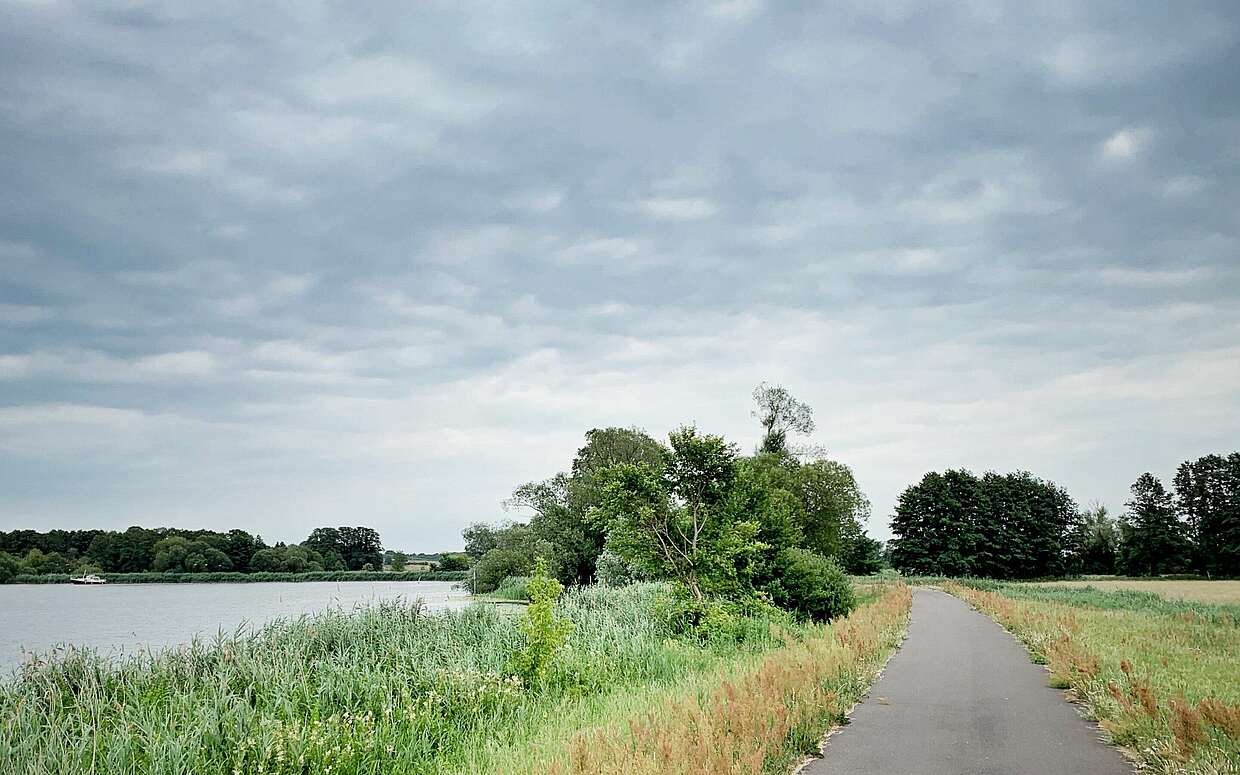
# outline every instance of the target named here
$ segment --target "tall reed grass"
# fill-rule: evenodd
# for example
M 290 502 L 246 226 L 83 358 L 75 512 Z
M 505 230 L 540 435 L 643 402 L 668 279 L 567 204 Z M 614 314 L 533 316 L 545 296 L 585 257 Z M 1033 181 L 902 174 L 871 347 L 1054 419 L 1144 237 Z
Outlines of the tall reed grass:
M 268 625 L 255 634 L 239 633 L 161 653 L 138 655 L 114 663 L 88 650 L 29 661 L 15 678 L 0 683 L 0 770 L 28 775 L 71 775 L 75 773 L 341 773 L 442 772 L 464 765 L 471 753 L 496 737 L 520 741 L 538 733 L 531 722 L 555 717 L 558 705 L 639 686 L 673 685 L 685 677 L 781 645 L 800 629 L 755 620 L 738 642 L 699 644 L 677 641 L 664 611 L 662 586 L 646 584 L 623 588 L 574 590 L 563 598 L 558 610 L 575 624 L 571 637 L 538 687 L 525 687 L 504 670 L 523 643 L 514 619 L 486 605 L 428 615 L 419 605 L 387 602 L 350 612 L 332 611 Z

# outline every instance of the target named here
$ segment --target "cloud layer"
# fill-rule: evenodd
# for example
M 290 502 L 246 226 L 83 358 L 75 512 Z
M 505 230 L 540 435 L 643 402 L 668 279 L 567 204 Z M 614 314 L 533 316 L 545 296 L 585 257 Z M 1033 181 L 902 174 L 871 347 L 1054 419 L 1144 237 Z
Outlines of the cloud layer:
M 751 446 L 758 438 L 747 399 L 757 381 L 782 382 L 816 409 L 820 443 L 854 468 L 876 507 L 870 531 L 881 538 L 896 494 L 926 470 L 951 466 L 1030 470 L 1065 484 L 1080 501 L 1122 506 L 1128 484 L 1145 469 L 1168 476 L 1179 459 L 1237 447 L 1240 414 L 1240 15 L 1228 1 L 1139 9 L 1128 3 L 849 3 L 799 7 L 738 1 L 671 6 L 491 3 L 253 6 L 0 2 L 0 446 L 0 527 L 246 526 L 273 540 L 300 540 L 316 524 L 374 524 L 391 547 L 452 548 L 464 523 L 500 517 L 499 502 L 518 484 L 564 468 L 589 427 L 636 424 L 657 435 L 688 421 Z

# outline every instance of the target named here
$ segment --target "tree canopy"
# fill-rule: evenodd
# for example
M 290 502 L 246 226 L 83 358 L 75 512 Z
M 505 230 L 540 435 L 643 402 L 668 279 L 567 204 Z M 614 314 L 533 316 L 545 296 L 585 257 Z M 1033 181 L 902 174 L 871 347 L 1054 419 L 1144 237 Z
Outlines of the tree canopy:
M 1002 474 L 991 472 L 979 477 L 967 470 L 949 470 L 943 473 L 931 472 L 900 494 L 891 524 L 892 533 L 891 562 L 900 571 L 918 574 L 1002 578 L 1031 578 L 1060 575 L 1067 569 L 1067 550 L 1079 518 L 1077 506 L 1063 488 L 1025 472 Z
M 849 468 L 838 461 L 793 454 L 782 441 L 788 431 L 812 432 L 811 410 L 782 388 L 763 385 L 754 393 L 765 434 L 780 433 L 781 442 L 750 456 L 742 456 L 735 444 L 687 425 L 671 433 L 665 445 L 635 427 L 591 429 L 567 470 L 517 488 L 504 507 L 529 513 L 529 522 L 504 525 L 474 524 L 463 531 L 467 552 L 475 561 L 474 589 L 488 592 L 507 575 L 524 575 L 540 557 L 563 583 L 626 583 L 635 579 L 670 579 L 699 613 L 709 599 L 785 601 L 848 570 L 869 573 L 879 568 L 881 544 L 863 533 L 870 506 Z M 825 599 L 845 607 L 850 597 L 832 594 L 788 604 L 806 615 L 821 615 Z M 780 582 L 795 577 L 803 580 L 791 591 Z

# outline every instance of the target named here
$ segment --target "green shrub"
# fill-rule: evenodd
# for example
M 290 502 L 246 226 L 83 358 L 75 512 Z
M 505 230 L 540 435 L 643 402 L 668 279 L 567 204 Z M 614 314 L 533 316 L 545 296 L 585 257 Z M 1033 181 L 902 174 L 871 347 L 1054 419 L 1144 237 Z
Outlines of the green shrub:
M 528 684 L 541 684 L 551 663 L 573 629 L 573 623 L 567 619 L 555 615 L 554 606 L 563 589 L 562 583 L 550 576 L 546 560 L 540 558 L 535 565 L 534 575 L 528 580 L 527 589 L 531 602 L 518 626 L 526 639 L 523 648 L 514 656 L 513 663 L 514 672 Z
M 471 591 L 476 594 L 493 592 L 506 577 L 528 575 L 532 566 L 531 557 L 525 552 L 517 549 L 495 548 L 487 552 L 475 565 L 472 571 L 471 582 L 472 586 Z
M 786 625 L 792 623 L 789 614 L 754 596 L 740 600 L 716 597 L 694 598 L 684 586 L 676 584 L 671 586 L 671 593 L 654 608 L 657 613 L 675 634 L 695 640 L 702 644 L 716 647 L 733 648 L 737 645 L 766 647 L 771 643 L 771 624 Z
M 441 556 L 439 561 L 437 570 L 442 571 L 466 571 L 470 568 L 469 556 L 463 553 L 448 553 Z
M 779 579 L 770 586 L 771 597 L 777 605 L 813 620 L 822 621 L 846 615 L 856 606 L 855 594 L 849 577 L 833 558 L 828 559 L 814 552 L 798 548 L 790 548 L 779 553 L 777 562 L 780 568 Z

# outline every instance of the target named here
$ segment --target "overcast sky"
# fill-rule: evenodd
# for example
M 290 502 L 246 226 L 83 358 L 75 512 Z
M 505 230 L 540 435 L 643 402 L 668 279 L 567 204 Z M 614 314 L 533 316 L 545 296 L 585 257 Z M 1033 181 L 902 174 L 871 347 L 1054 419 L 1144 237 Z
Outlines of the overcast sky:
M 759 438 L 749 393 L 761 379 L 784 384 L 816 410 L 816 442 L 853 468 L 875 507 L 868 530 L 882 539 L 897 494 L 931 468 L 1027 469 L 1065 485 L 1079 502 L 1122 508 L 1129 484 L 1146 469 L 1167 478 L 1181 459 L 1240 448 L 1240 8 L 1234 3 L 1097 2 L 612 3 L 78 3 L 0 1 L 0 528 L 246 527 L 270 540 L 300 541 L 315 525 L 372 524 L 390 548 L 458 548 L 465 523 L 505 517 L 499 504 L 517 484 L 564 469 L 590 427 L 634 424 L 659 437 L 686 421 L 752 448 Z

